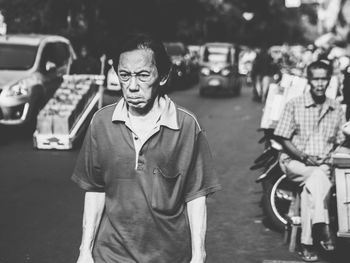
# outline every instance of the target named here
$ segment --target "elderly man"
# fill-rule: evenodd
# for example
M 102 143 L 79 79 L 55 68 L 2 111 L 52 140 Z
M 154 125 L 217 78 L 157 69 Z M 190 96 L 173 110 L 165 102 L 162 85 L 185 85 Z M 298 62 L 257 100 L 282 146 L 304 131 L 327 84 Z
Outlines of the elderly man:
M 310 64 L 307 69 L 307 75 L 310 91 L 301 96 L 291 100 L 286 105 L 281 118 L 274 132 L 274 134 L 280 137 L 284 150 L 280 158 L 281 169 L 285 171 L 288 178 L 302 186 L 301 199 L 301 223 L 302 231 L 301 235 L 302 251 L 301 250 L 302 259 L 309 262 L 318 260 L 317 254 L 313 248 L 313 230 L 318 229 L 321 236 L 320 243 L 325 250 L 334 250 L 334 246 L 330 235 L 329 224 L 328 206 L 327 201 L 330 189 L 332 185 L 330 179 L 330 168 L 327 162 L 329 155 L 336 145 L 342 142 L 344 138 L 341 128 L 345 121 L 345 117 L 343 112 L 339 103 L 332 99 L 326 97 L 325 93 L 330 81 L 332 73 L 332 65 L 327 61 L 320 60 Z
M 162 91 L 167 80 L 171 64 L 162 43 L 145 34 L 135 34 L 126 39 L 122 44 L 118 54 L 114 61 L 123 92 L 123 98 L 113 105 L 107 106 L 96 113 L 91 123 L 78 159 L 72 179 L 82 188 L 86 190 L 83 220 L 83 232 L 78 263 L 113 263 L 137 262 L 142 263 L 162 263 L 166 262 L 179 263 L 204 263 L 206 255 L 204 246 L 206 229 L 206 197 L 220 188 L 215 177 L 212 160 L 206 137 L 197 120 L 193 114 L 172 102 Z

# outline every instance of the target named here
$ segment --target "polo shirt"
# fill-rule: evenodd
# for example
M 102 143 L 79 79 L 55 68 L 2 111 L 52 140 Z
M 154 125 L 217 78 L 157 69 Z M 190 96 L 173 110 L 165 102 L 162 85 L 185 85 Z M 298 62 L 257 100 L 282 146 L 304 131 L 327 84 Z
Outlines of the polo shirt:
M 166 104 L 162 112 L 155 132 L 143 144 L 136 156 L 132 130 L 128 127 L 127 108 L 124 99 L 112 105 L 105 107 L 97 112 L 94 116 L 88 130 L 81 150 L 79 154 L 72 178 L 83 190 L 90 191 L 106 192 L 105 208 L 95 242 L 93 253 L 95 263 L 105 262 L 122 263 L 134 262 L 145 263 L 162 263 L 166 262 L 179 263 L 188 263 L 191 258 L 191 240 L 189 224 L 186 207 L 186 203 L 196 198 L 210 194 L 220 189 L 213 166 L 213 161 L 206 137 L 197 120 L 192 113 L 178 106 L 166 96 Z
M 335 144 L 340 144 L 345 138 L 341 128 L 345 121 L 345 116 L 339 103 L 333 99 L 327 98 L 322 105 L 317 105 L 314 101 L 310 92 L 306 92 L 304 95 L 291 99 L 286 105 L 276 128 L 274 134 L 283 138 L 290 139 L 297 149 L 304 152 L 309 155 L 325 158 L 332 150 Z

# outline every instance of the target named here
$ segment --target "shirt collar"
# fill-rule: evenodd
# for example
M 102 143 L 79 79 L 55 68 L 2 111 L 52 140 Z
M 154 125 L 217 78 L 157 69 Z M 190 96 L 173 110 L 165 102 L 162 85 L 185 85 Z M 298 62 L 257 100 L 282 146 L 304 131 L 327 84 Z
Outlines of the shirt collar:
M 179 126 L 177 116 L 176 106 L 174 102 L 166 95 L 163 97 L 157 97 L 154 103 L 157 103 L 156 107 L 158 107 L 161 113 L 158 123 L 161 126 L 165 126 L 171 129 L 175 130 L 179 130 Z M 121 98 L 117 104 L 114 110 L 112 117 L 112 121 L 120 122 L 129 123 L 127 104 L 124 98 Z
M 316 104 L 312 97 L 311 93 L 308 90 L 305 95 L 305 107 L 308 108 L 312 106 L 316 106 Z M 330 108 L 330 109 L 334 110 L 336 106 L 334 101 L 327 97 L 326 98 L 326 99 L 323 105 L 324 105 L 326 109 Z

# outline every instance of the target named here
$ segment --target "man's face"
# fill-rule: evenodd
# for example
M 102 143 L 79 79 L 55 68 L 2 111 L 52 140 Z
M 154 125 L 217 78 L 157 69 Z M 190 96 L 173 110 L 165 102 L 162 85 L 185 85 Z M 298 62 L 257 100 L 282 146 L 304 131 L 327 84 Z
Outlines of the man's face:
M 323 98 L 325 95 L 326 90 L 329 84 L 330 79 L 327 73 L 327 70 L 319 68 L 311 71 L 311 75 L 308 80 L 310 85 L 310 90 L 311 94 L 315 97 Z
M 139 49 L 122 53 L 119 60 L 118 69 L 118 75 L 123 93 L 124 98 L 128 104 L 130 112 L 135 115 L 145 115 L 152 108 L 154 100 L 157 94 L 157 90 L 159 86 L 159 75 L 155 63 L 153 50 L 148 49 Z

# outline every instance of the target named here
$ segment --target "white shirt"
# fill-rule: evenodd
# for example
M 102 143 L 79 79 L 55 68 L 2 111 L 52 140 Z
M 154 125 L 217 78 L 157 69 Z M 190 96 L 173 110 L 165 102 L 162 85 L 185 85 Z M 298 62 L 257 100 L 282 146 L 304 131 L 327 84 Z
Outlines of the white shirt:
M 146 115 L 142 116 L 137 116 L 133 115 L 128 111 L 128 117 L 130 121 L 130 128 L 134 135 L 133 138 L 135 150 L 136 158 L 136 164 L 138 163 L 138 159 L 139 153 L 142 147 L 147 140 L 154 134 L 159 130 L 159 123 L 160 117 L 166 105 L 166 99 L 162 97 L 158 97 L 154 102 L 154 104 L 152 108 Z

